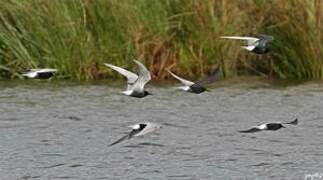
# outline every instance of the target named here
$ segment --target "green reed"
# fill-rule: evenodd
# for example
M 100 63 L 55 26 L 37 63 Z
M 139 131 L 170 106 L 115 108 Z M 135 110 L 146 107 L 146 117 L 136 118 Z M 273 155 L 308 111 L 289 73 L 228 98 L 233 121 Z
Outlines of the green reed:
M 322 20 L 323 3 L 319 0 L 308 1 L 300 0 L 279 1 L 251 0 L 240 1 L 234 0 L 161 0 L 57 0 L 53 1 L 41 0 L 9 0 L 0 2 L 0 78 L 19 78 L 19 72 L 27 68 L 47 67 L 60 69 L 57 78 L 63 78 L 84 80 L 106 78 L 117 74 L 104 66 L 103 63 L 110 63 L 131 69 L 135 69 L 132 59 L 137 58 L 144 62 L 150 70 L 154 79 L 167 79 L 169 76 L 165 70 L 169 69 L 179 74 L 194 78 L 202 76 L 209 72 L 216 66 L 221 66 L 224 77 L 245 74 L 268 76 L 280 78 L 323 79 Z M 274 36 L 271 53 L 261 56 L 249 53 L 239 47 L 243 42 L 219 39 L 220 35 L 256 35 L 260 33 L 269 34 Z

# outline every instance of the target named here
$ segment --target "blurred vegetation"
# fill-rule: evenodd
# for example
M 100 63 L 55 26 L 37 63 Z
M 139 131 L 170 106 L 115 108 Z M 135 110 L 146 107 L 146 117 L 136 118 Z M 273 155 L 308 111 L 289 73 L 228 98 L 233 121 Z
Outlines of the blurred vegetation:
M 256 75 L 286 79 L 323 79 L 323 73 L 323 14 L 323 2 L 318 0 L 209 0 L 51 0 L 8 0 L 0 2 L 0 78 L 19 78 L 19 72 L 25 69 L 40 67 L 47 67 L 60 69 L 57 78 L 76 79 L 80 80 L 99 79 L 118 75 L 106 67 L 102 63 L 109 63 L 135 70 L 135 65 L 131 59 L 138 58 L 148 66 L 154 79 L 160 80 L 170 78 L 165 69 L 170 69 L 180 75 L 192 78 L 197 78 L 206 74 L 216 65 L 221 65 L 224 78 L 241 75 Z M 271 45 L 272 51 L 265 55 L 257 55 L 246 51 L 240 48 L 242 41 L 226 40 L 220 39 L 219 36 L 226 35 L 253 36 L 259 34 L 271 34 L 275 39 Z

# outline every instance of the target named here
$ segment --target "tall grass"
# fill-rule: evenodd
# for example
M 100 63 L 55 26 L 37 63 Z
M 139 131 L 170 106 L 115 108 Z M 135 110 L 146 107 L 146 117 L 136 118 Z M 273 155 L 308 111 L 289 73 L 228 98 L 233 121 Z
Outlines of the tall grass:
M 138 57 L 149 67 L 154 79 L 166 79 L 170 76 L 164 70 L 171 69 L 177 73 L 193 78 L 205 75 L 216 65 L 220 65 L 224 76 L 234 76 L 242 74 L 252 74 L 282 78 L 294 78 L 323 79 L 323 73 L 323 28 L 322 24 L 323 4 L 321 0 L 306 1 L 302 0 L 283 1 L 279 0 L 268 1 L 264 0 L 207 0 L 203 1 L 191 0 L 59 0 L 52 1 L 43 0 L 9 0 L 0 2 L 0 78 L 19 78 L 19 72 L 25 69 L 40 67 L 48 67 L 60 69 L 58 78 L 66 78 L 83 80 L 104 78 L 117 75 L 109 69 L 104 67 L 103 63 L 107 62 L 127 68 L 135 68 L 131 60 Z M 254 35 L 261 33 L 273 35 L 275 39 L 272 45 L 272 53 L 261 56 L 248 53 L 240 48 L 241 42 L 218 39 L 222 35 Z

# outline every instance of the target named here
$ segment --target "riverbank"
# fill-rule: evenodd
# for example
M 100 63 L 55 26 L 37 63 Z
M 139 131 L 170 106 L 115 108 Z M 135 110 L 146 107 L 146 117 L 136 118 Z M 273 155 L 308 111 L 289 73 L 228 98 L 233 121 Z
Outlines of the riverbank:
M 260 88 L 277 89 L 283 89 L 295 86 L 309 85 L 314 84 L 323 84 L 323 80 L 308 81 L 310 80 L 292 80 L 270 79 L 257 76 L 237 76 L 232 78 L 222 79 L 217 81 L 209 85 L 210 90 L 224 87 L 230 89 L 230 88 L 235 89 L 235 88 L 244 89 L 256 89 Z M 121 88 L 125 87 L 126 83 L 125 81 L 118 78 L 113 79 L 93 80 L 86 80 L 88 81 L 80 80 L 64 80 L 54 78 L 50 80 L 28 79 L 24 79 L 0 80 L 0 87 L 14 87 L 19 86 L 42 87 L 49 87 L 74 86 L 91 86 L 89 85 L 98 86 L 104 86 L 114 88 Z M 176 87 L 182 85 L 174 79 L 168 80 L 154 80 L 148 83 L 147 88 L 172 88 L 176 89 Z

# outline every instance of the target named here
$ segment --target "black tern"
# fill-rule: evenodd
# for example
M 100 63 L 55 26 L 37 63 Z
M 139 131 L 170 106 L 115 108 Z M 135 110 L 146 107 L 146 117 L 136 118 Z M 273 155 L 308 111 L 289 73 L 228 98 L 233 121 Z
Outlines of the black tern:
M 118 72 L 127 78 L 127 88 L 126 90 L 121 93 L 128 96 L 130 96 L 140 98 L 144 97 L 148 95 L 151 95 L 151 93 L 150 93 L 144 89 L 145 84 L 149 82 L 151 80 L 151 76 L 150 73 L 144 65 L 138 61 L 134 60 L 134 62 L 138 65 L 139 69 L 138 71 L 138 75 L 122 68 L 106 63 L 105 64 L 105 65 Z
M 130 126 L 132 129 L 132 131 L 126 135 L 122 137 L 116 141 L 110 144 L 109 146 L 111 146 L 119 143 L 125 140 L 130 139 L 133 137 L 142 136 L 146 134 L 150 133 L 159 129 L 162 127 L 160 124 L 148 122 L 144 122 L 146 123 L 141 123 Z
M 221 36 L 221 38 L 230 39 L 246 40 L 247 42 L 247 46 L 240 46 L 243 48 L 249 51 L 253 52 L 257 54 L 263 54 L 268 53 L 270 49 L 269 50 L 268 43 L 274 40 L 273 36 L 265 35 L 259 35 L 259 37 L 250 37 L 232 36 Z
M 247 130 L 244 130 L 238 132 L 245 133 L 252 133 L 261 131 L 266 130 L 274 131 L 282 128 L 286 128 L 286 127 L 282 125 L 285 124 L 297 125 L 298 123 L 298 119 L 296 119 L 292 121 L 287 123 L 279 123 L 281 122 L 273 123 L 269 123 L 261 124 L 257 126 L 255 126 Z
M 181 82 L 184 86 L 178 87 L 180 89 L 189 92 L 197 94 L 199 94 L 205 91 L 207 91 L 207 87 L 206 89 L 204 86 L 213 82 L 219 79 L 220 72 L 218 66 L 209 76 L 202 79 L 196 82 L 193 82 L 182 78 L 176 75 L 170 71 L 168 71 L 172 76 Z
M 32 69 L 28 70 L 21 75 L 28 78 L 43 79 L 47 79 L 52 77 L 57 71 L 57 69 Z

